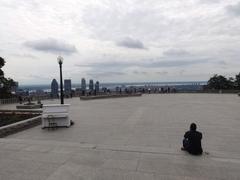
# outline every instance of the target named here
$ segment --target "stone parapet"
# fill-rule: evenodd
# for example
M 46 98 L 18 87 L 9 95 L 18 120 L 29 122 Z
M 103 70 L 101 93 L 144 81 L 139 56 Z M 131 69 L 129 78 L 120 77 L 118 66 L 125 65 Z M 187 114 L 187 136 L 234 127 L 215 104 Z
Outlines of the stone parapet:
M 0 128 L 0 138 L 7 136 L 11 134 L 13 134 L 26 129 L 30 128 L 34 126 L 42 124 L 41 123 L 41 116 L 39 116 L 32 118 L 28 119 L 18 122 L 8 125 L 1 127 Z
M 136 93 L 134 94 L 113 94 L 105 95 L 89 96 L 80 96 L 80 99 L 83 100 L 88 100 L 99 99 L 114 98 L 129 97 L 135 97 L 142 96 L 142 94 L 140 93 Z

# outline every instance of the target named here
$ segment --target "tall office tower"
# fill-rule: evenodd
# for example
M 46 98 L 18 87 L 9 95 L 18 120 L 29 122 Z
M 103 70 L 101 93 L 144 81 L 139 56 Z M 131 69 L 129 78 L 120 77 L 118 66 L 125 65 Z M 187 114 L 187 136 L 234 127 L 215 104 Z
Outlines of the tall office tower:
M 86 91 L 86 82 L 85 78 L 82 78 L 81 81 L 81 89 L 82 91 Z
M 71 79 L 65 79 L 64 82 L 64 90 L 65 96 L 71 96 L 71 89 L 72 91 L 71 83 Z
M 95 84 L 95 90 L 98 94 L 99 90 L 99 85 L 100 87 L 99 82 L 98 80 Z
M 81 94 L 82 96 L 85 95 L 86 91 L 86 82 L 85 78 L 82 78 L 81 81 Z
M 53 79 L 51 83 L 51 96 L 54 98 L 58 97 L 58 81 L 57 83 L 56 79 Z
M 94 83 L 92 79 L 90 79 L 89 84 L 89 90 L 92 91 L 94 90 Z

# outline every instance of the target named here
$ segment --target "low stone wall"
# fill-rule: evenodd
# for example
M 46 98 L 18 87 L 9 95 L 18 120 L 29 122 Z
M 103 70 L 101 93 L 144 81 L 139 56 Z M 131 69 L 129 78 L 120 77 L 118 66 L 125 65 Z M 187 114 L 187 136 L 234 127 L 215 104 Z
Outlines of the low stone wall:
M 42 104 L 32 104 L 28 105 L 24 104 L 25 105 L 18 105 L 17 104 L 16 109 L 38 109 L 42 108 Z
M 25 120 L 15 123 L 11 124 L 6 126 L 0 127 L 0 138 L 7 136 L 11 134 L 17 133 L 18 132 L 41 124 L 41 115 L 39 116 Z
M 89 96 L 80 96 L 80 99 L 83 100 L 89 100 L 98 99 L 113 98 L 129 97 L 134 97 L 143 95 L 141 93 L 137 93 L 135 94 L 113 94 L 105 95 Z
M 40 110 L 30 109 L 24 110 L 26 109 L 11 110 L 4 109 L 0 109 L 0 114 L 28 114 L 29 113 L 38 115 L 39 113 L 39 116 L 42 112 L 41 108 Z

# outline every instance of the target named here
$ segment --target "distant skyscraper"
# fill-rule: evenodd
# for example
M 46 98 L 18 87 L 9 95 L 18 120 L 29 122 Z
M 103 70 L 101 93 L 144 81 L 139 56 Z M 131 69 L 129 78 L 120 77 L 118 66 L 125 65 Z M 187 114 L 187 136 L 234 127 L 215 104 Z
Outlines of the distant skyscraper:
M 81 95 L 84 96 L 86 92 L 86 82 L 85 78 L 82 78 L 81 81 Z
M 71 94 L 72 87 L 71 86 L 71 79 L 65 79 L 64 82 L 64 92 L 66 96 L 70 96 Z
M 98 92 L 99 92 L 99 82 L 98 80 L 95 84 L 95 91 Z
M 92 79 L 90 79 L 89 84 L 89 90 L 92 91 L 94 90 L 94 83 Z
M 81 89 L 82 91 L 86 91 L 86 82 L 85 78 L 82 78 L 81 81 Z
M 58 83 L 55 78 L 54 80 L 53 78 L 51 85 L 51 96 L 56 98 L 57 96 L 58 98 Z

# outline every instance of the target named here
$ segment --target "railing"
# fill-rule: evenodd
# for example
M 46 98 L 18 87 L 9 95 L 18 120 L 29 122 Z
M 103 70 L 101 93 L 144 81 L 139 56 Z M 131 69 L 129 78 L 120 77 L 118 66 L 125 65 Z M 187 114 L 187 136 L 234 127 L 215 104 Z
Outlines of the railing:
M 18 101 L 18 99 L 16 98 L 10 98 L 8 99 L 0 99 L 0 105 L 3 104 L 11 104 L 19 102 Z
M 28 102 L 29 98 L 31 101 L 43 100 L 50 99 L 53 99 L 49 96 L 31 96 L 29 97 L 25 96 L 27 97 L 22 97 L 22 103 L 27 102 Z M 20 102 L 18 98 L 10 98 L 6 99 L 0 99 L 0 105 L 7 104 L 11 104 L 18 103 Z

